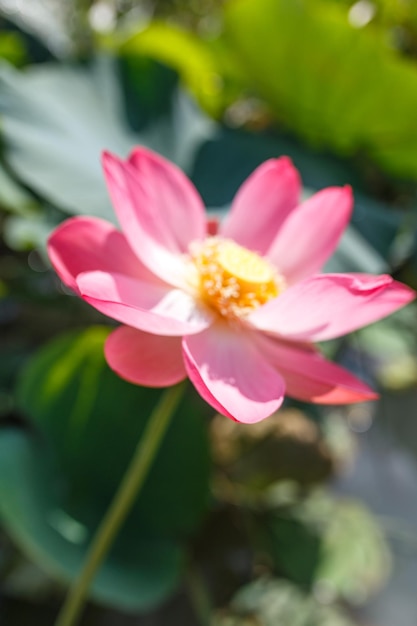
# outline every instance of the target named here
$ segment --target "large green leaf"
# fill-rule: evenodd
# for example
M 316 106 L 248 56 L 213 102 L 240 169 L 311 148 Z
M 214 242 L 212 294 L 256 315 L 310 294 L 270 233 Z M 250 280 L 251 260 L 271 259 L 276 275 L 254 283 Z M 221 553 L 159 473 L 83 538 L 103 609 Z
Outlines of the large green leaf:
M 42 443 L 18 431 L 3 429 L 0 433 L 0 513 L 2 521 L 10 534 L 28 555 L 52 575 L 68 580 L 75 577 L 81 566 L 87 545 L 94 529 L 66 513 L 62 500 L 62 480 Z M 183 563 L 182 549 L 177 541 L 153 536 L 142 532 L 128 533 L 124 532 L 115 545 L 111 553 L 98 574 L 92 586 L 92 596 L 104 603 L 118 606 L 127 610 L 146 610 L 156 605 L 172 592 L 179 580 Z
M 200 143 L 216 131 L 211 120 L 198 111 L 194 104 L 170 82 L 169 92 L 165 97 L 168 103 L 161 115 L 149 119 L 146 128 L 141 127 L 140 135 L 129 129 L 117 63 L 108 58 L 98 58 L 90 67 L 50 64 L 28 68 L 22 73 L 6 65 L 0 66 L 0 103 L 1 129 L 5 144 L 5 158 L 12 169 L 24 183 L 45 199 L 59 208 L 72 214 L 89 214 L 115 220 L 106 189 L 100 163 L 102 150 L 110 150 L 124 157 L 137 144 L 144 144 L 160 152 L 186 169 L 190 167 Z M 141 67 L 135 78 L 139 100 L 152 77 L 154 65 L 148 63 Z M 139 106 L 135 112 L 138 118 L 141 110 Z
M 93 327 L 86 331 L 71 334 L 56 340 L 44 348 L 32 359 L 22 376 L 18 391 L 18 400 L 24 412 L 42 433 L 54 454 L 59 467 L 67 480 L 66 503 L 69 511 L 81 509 L 87 521 L 97 522 L 120 481 L 145 426 L 149 415 L 160 395 L 160 391 L 134 386 L 117 377 L 108 367 L 103 357 L 103 343 L 109 330 L 101 327 Z M 197 402 L 191 391 L 177 410 L 127 526 L 173 537 L 183 536 L 193 530 L 200 520 L 207 504 L 209 464 L 208 444 L 205 423 L 197 409 Z
M 6 157 L 11 166 L 21 179 L 38 193 L 64 210 L 73 213 L 81 212 L 111 218 L 112 212 L 106 192 L 100 165 L 100 153 L 105 147 L 124 156 L 135 142 L 135 138 L 129 134 L 117 112 L 117 93 L 113 80 L 113 74 L 106 62 L 96 64 L 91 71 L 63 65 L 38 66 L 19 72 L 5 65 L 0 70 L 0 100 L 1 128 L 6 146 Z
M 342 4 L 311 0 L 236 0 L 227 4 L 225 11 L 227 40 L 244 64 L 249 81 L 273 108 L 279 120 L 313 143 L 324 145 L 345 154 L 365 150 L 383 166 L 401 176 L 417 177 L 417 127 L 414 113 L 417 107 L 417 71 L 414 62 L 400 57 L 398 53 L 386 43 L 385 33 L 380 33 L 375 29 L 356 29 L 348 22 L 348 11 Z
M 103 327 L 93 327 L 86 331 L 71 333 L 54 341 L 35 355 L 21 375 L 17 396 L 19 406 L 33 424 L 36 435 L 6 430 L 0 431 L 0 515 L 7 528 L 22 548 L 44 569 L 65 579 L 71 579 L 79 569 L 87 546 L 98 523 L 112 498 L 146 424 L 149 415 L 161 392 L 132 385 L 120 379 L 108 368 L 103 355 L 103 344 L 109 330 Z M 116 543 L 93 588 L 93 595 L 101 601 L 132 610 L 145 610 L 163 600 L 177 585 L 182 572 L 184 559 L 182 543 L 200 522 L 208 502 L 209 458 L 207 434 L 200 404 L 193 394 L 188 394 L 175 414 L 140 495 L 124 526 Z

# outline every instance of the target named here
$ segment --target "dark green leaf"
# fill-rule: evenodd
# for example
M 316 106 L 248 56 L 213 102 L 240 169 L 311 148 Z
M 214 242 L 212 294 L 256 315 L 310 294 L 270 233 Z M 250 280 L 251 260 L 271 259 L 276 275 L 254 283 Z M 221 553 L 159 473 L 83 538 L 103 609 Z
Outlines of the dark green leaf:
M 68 580 L 74 577 L 80 569 L 87 545 L 94 529 L 68 514 L 62 502 L 62 482 L 44 446 L 38 441 L 34 441 L 22 432 L 3 429 L 0 433 L 0 513 L 3 523 L 11 535 L 30 557 L 52 575 Z M 92 596 L 104 603 L 118 606 L 126 610 L 146 610 L 156 605 L 168 596 L 178 583 L 183 563 L 182 550 L 176 541 L 138 533 L 122 534 L 93 584 Z
M 85 515 L 96 523 L 116 489 L 131 457 L 152 409 L 160 396 L 160 391 L 136 386 L 123 381 L 109 369 L 104 359 L 103 346 L 108 330 L 101 327 L 93 327 L 86 331 L 65 336 L 49 344 L 36 355 L 23 373 L 18 390 L 18 399 L 25 414 L 32 419 L 51 447 L 61 470 L 69 480 L 67 499 L 69 510 L 82 506 Z M 207 504 L 208 496 L 209 455 L 206 427 L 193 394 L 188 394 L 173 419 L 129 523 L 133 527 L 149 529 L 153 532 L 175 537 L 192 531 L 201 518 Z

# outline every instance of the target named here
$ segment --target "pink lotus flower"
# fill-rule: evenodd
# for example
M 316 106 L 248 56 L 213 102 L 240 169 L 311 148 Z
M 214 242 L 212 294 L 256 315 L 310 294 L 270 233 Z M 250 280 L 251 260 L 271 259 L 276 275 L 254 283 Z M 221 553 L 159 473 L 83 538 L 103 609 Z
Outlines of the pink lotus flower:
M 335 248 L 351 216 L 352 198 L 350 187 L 324 189 L 299 205 L 300 179 L 290 160 L 284 157 L 263 162 L 240 188 L 225 221 L 217 228 L 207 222 L 202 200 L 188 178 L 173 164 L 144 148 L 135 149 L 126 162 L 108 153 L 103 156 L 105 176 L 122 232 L 106 221 L 90 217 L 75 217 L 59 226 L 49 239 L 49 256 L 60 278 L 96 309 L 124 324 L 109 335 L 104 351 L 110 367 L 122 377 L 138 385 L 167 387 L 189 377 L 199 393 L 217 411 L 240 422 L 251 423 L 264 419 L 280 407 L 285 394 L 304 401 L 335 404 L 375 399 L 378 395 L 346 370 L 324 359 L 312 344 L 348 333 L 392 313 L 414 299 L 414 292 L 386 275 L 318 273 Z

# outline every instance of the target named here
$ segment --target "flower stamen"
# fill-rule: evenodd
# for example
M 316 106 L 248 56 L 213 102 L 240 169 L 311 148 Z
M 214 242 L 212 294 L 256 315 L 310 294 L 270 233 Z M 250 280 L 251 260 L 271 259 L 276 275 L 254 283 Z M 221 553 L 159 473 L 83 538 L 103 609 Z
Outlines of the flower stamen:
M 278 296 L 285 286 L 284 280 L 268 260 L 230 240 L 217 237 L 210 237 L 202 242 L 194 242 L 190 247 L 190 255 L 192 263 L 197 272 L 197 288 L 203 301 L 225 318 L 234 319 L 243 317 L 269 300 Z

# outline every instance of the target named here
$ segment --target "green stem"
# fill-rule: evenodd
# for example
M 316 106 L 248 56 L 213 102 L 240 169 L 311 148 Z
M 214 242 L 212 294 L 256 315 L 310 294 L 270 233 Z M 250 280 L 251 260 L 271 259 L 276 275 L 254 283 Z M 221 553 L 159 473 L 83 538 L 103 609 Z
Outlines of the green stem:
M 56 621 L 54 626 L 75 626 L 81 614 L 92 582 L 97 571 L 108 553 L 119 530 L 131 509 L 143 485 L 161 442 L 184 391 L 186 385 L 182 383 L 166 390 L 149 418 L 146 428 L 137 445 L 134 455 L 116 494 L 107 512 L 101 522 L 89 548 L 84 564 L 78 577 L 71 588 Z

